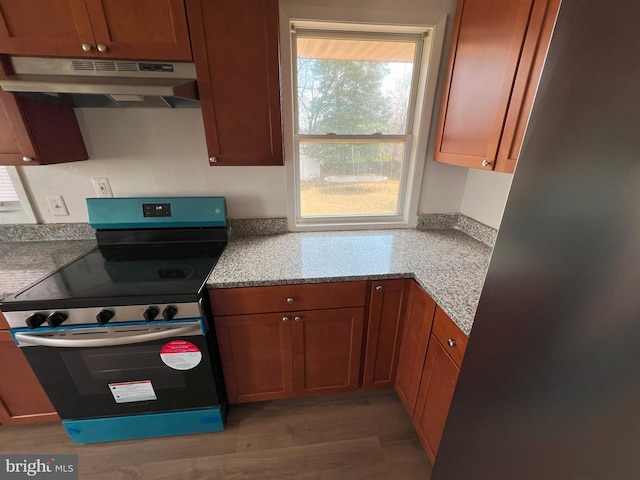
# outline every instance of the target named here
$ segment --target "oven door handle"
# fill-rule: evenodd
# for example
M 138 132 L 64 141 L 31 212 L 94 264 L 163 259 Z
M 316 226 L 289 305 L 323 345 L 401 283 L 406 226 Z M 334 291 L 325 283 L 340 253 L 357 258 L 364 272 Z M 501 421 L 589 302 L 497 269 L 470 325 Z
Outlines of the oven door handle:
M 25 346 L 32 346 L 65 347 L 71 348 L 116 346 L 140 343 L 161 339 L 192 334 L 202 334 L 200 325 L 196 324 L 178 328 L 149 333 L 111 338 L 77 339 L 49 338 L 27 333 L 15 333 L 14 336 L 16 341 Z

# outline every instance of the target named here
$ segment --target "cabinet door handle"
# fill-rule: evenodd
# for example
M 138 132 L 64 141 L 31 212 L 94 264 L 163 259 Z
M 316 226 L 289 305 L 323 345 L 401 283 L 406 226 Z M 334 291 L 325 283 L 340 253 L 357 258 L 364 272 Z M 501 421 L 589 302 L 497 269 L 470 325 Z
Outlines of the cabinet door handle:
M 482 165 L 483 167 L 487 167 L 491 165 L 491 163 L 487 160 L 486 159 L 482 161 Z
M 23 162 L 28 163 L 34 162 L 33 161 L 33 159 L 31 157 L 27 156 L 23 156 L 22 158 Z
M 294 319 L 294 321 L 298 322 L 302 321 L 302 317 L 298 316 L 295 316 Z
M 456 343 L 454 339 L 449 338 L 447 341 L 447 343 L 449 346 L 450 347 L 455 347 Z
M 90 52 L 92 50 L 92 46 L 91 45 L 87 43 L 83 43 L 81 46 L 82 50 L 86 52 Z
M 98 44 L 97 47 L 98 51 L 102 53 L 108 52 L 107 51 L 107 46 L 103 44 Z
M 383 289 L 383 286 L 379 285 L 374 288 L 378 291 L 379 291 Z
M 286 299 L 286 302 L 290 304 L 294 303 L 294 298 L 290 297 Z
M 286 323 L 290 320 L 289 317 L 286 316 L 282 318 L 282 320 L 285 324 Z

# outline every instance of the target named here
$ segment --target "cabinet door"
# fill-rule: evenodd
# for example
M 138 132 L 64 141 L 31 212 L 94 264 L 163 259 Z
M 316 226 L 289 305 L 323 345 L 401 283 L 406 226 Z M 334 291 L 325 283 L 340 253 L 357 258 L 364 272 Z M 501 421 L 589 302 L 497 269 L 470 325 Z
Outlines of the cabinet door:
M 84 0 L 0 0 L 0 53 L 22 55 L 36 55 L 67 56 L 76 57 L 96 54 L 95 49 L 91 52 L 83 51 L 82 44 L 94 45 L 95 43 Z
M 229 403 L 237 403 L 293 397 L 291 321 L 288 314 L 257 314 L 255 315 L 244 315 L 215 317 L 214 320 Z
M 436 304 L 415 282 L 411 282 L 408 300 L 406 317 L 395 388 L 409 414 L 413 416 L 425 360 Z
M 60 163 L 89 159 L 73 108 L 40 102 L 15 95 L 0 90 L 0 165 L 33 165 Z M 24 157 L 31 161 L 26 164 Z
M 507 114 L 495 168 L 494 170 L 513 174 L 519 154 L 538 84 L 540 78 L 561 0 L 537 0 L 534 6 L 529 27 L 527 33 Z
M 278 0 L 209 1 L 201 0 L 187 0 L 187 10 L 208 151 L 211 165 L 283 165 L 278 33 Z
M 3 367 L 3 371 L 0 377 L 0 425 L 12 425 L 60 420 L 57 414 L 37 379 L 19 348 L 15 345 L 9 332 L 4 330 L 0 332 L 0 363 Z
M 494 167 L 507 110 L 533 6 L 535 0 L 458 0 L 447 78 L 434 159 L 439 162 L 490 170 Z
M 160 60 L 181 60 L 190 61 L 192 57 L 185 8 L 182 0 L 107 0 L 85 0 L 95 39 L 95 45 L 105 45 L 106 51 L 100 53 L 100 57 L 123 59 Z
M 435 461 L 441 438 L 459 374 L 459 368 L 433 334 L 429 343 L 414 419 L 414 425 L 426 449 L 428 455 L 432 463 Z
M 347 308 L 309 311 L 294 313 L 293 330 L 294 379 L 296 396 L 353 391 L 358 389 L 364 318 L 364 308 Z
M 372 283 L 371 298 L 368 323 L 363 381 L 363 389 L 390 387 L 394 384 L 402 337 L 406 303 L 410 280 L 396 280 L 376 281 Z

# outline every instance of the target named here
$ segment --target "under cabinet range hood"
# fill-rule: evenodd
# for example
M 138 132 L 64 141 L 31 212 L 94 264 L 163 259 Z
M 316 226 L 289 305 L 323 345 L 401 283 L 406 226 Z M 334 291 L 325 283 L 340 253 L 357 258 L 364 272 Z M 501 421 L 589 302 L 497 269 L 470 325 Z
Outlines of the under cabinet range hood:
M 170 62 L 76 59 L 29 57 L 11 57 L 13 74 L 4 79 L 0 79 L 0 86 L 3 90 L 44 101 L 78 107 L 151 107 L 180 108 L 199 107 L 194 63 Z

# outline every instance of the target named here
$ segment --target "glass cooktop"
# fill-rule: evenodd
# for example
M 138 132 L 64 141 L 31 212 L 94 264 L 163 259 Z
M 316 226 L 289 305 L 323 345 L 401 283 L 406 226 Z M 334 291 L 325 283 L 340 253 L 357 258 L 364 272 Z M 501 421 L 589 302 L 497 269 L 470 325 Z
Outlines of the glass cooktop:
M 98 306 L 148 304 L 161 302 L 166 303 L 197 301 L 200 292 L 223 250 L 225 244 L 203 243 L 194 244 L 103 246 L 94 249 L 44 278 L 3 301 L 3 309 L 7 311 Z

